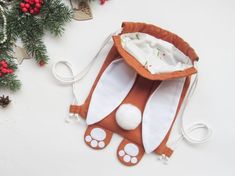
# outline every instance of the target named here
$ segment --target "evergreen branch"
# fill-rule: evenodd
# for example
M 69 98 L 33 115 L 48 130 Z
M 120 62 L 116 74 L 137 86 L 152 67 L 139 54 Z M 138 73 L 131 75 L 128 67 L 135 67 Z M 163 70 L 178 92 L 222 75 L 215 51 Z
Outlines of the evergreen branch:
M 28 13 L 24 13 L 20 8 L 20 1 L 14 1 L 13 4 L 9 10 L 6 7 L 4 13 L 7 19 L 7 26 L 6 30 L 7 36 L 7 40 L 2 44 L 0 44 L 0 61 L 6 61 L 8 65 L 6 69 L 11 69 L 12 72 L 7 73 L 1 70 L 0 79 L 0 88 L 8 88 L 13 91 L 17 90 L 22 86 L 15 73 L 17 69 L 17 65 L 12 55 L 12 50 L 14 45 L 19 37 L 22 41 L 24 46 L 28 53 L 34 57 L 37 62 L 41 65 L 47 62 L 49 58 L 47 55 L 47 50 L 45 45 L 42 39 L 46 31 L 48 31 L 54 35 L 59 36 L 63 34 L 64 28 L 65 23 L 70 21 L 72 18 L 72 11 L 61 2 L 61 0 L 45 0 L 41 10 L 39 14 L 35 15 Z M 0 17 L 0 24 L 3 23 L 2 19 Z M 0 25 L 0 32 L 2 30 L 2 26 Z
M 21 39 L 26 50 L 30 55 L 34 57 L 39 64 L 43 63 L 47 63 L 49 58 L 47 55 L 47 50 L 45 45 L 42 40 L 43 37 L 46 31 L 48 31 L 56 36 L 61 36 L 64 31 L 64 27 L 65 23 L 71 21 L 72 17 L 72 11 L 59 0 L 44 0 L 42 7 L 39 14 L 35 15 L 28 13 L 24 13 L 20 8 L 19 1 L 14 2 L 13 6 L 8 14 L 8 26 L 9 32 L 11 36 L 11 40 L 15 42 L 17 38 Z
M 12 91 L 16 91 L 20 89 L 21 85 L 21 84 L 20 80 L 18 80 L 16 75 L 14 74 L 10 74 L 8 75 L 7 75 L 2 78 L 0 78 L 0 87 L 3 88 L 7 88 L 11 90 Z
M 70 9 L 60 2 L 60 0 L 46 0 L 45 3 L 44 7 L 43 5 L 41 12 L 42 14 L 42 18 L 43 24 L 45 29 L 49 30 L 50 32 L 56 36 L 61 36 L 64 31 L 64 27 L 65 23 L 71 21 L 73 14 L 73 13 Z

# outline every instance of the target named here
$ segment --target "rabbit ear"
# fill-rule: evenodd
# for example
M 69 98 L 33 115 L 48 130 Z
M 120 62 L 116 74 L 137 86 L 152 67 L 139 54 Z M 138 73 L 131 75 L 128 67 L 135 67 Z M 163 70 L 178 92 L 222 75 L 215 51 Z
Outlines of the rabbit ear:
M 88 113 L 86 121 L 88 125 L 90 125 L 98 122 L 105 118 L 108 115 L 121 104 L 121 103 L 127 95 L 131 89 L 136 79 L 136 73 L 132 68 L 127 65 L 123 59 L 119 59 L 114 61 L 106 68 L 106 69 L 102 75 L 92 95 L 91 100 L 88 111 Z
M 143 142 L 145 150 L 146 153 L 150 153 L 156 149 L 161 143 L 165 137 L 169 130 L 174 120 L 174 119 L 185 82 L 185 78 L 182 78 L 178 79 L 170 80 L 162 81 L 162 82 L 159 86 L 152 94 L 146 104 L 145 109 L 143 114 L 142 131 Z

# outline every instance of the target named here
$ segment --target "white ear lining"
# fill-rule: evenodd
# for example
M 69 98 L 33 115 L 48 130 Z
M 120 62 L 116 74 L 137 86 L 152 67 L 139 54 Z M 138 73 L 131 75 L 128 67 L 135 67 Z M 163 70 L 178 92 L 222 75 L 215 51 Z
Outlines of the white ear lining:
M 146 104 L 145 109 L 143 114 L 142 131 L 143 142 L 144 148 L 146 153 L 150 153 L 156 149 L 161 143 L 169 130 L 174 119 L 179 102 L 181 96 L 185 81 L 185 78 L 182 78 L 178 79 L 170 80 L 162 81 L 162 82 L 159 86 L 152 94 Z
M 127 65 L 123 59 L 120 59 L 113 61 L 106 69 L 102 75 L 96 86 L 96 87 L 92 95 L 91 100 L 88 111 L 88 113 L 86 121 L 88 125 L 90 125 L 98 122 L 105 118 L 108 115 L 116 108 L 118 107 L 127 95 L 131 89 L 136 79 L 137 74 L 136 73 L 131 67 Z

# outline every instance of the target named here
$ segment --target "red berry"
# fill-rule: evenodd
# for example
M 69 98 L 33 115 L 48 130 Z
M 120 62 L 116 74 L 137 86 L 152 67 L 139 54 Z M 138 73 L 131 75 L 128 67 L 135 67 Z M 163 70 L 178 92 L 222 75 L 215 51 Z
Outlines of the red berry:
M 9 74 L 13 73 L 13 70 L 11 69 L 6 70 L 9 72 L 7 73 L 11 73 Z
M 2 77 L 2 73 L 0 71 L 0 77 Z
M 100 0 L 100 4 L 103 5 L 105 2 L 105 0 Z
M 24 0 L 24 2 L 29 3 L 29 0 Z
M 39 3 L 41 1 L 39 0 L 34 0 L 35 3 Z
M 38 14 L 40 11 L 41 10 L 35 7 L 34 10 L 35 14 Z
M 23 13 L 24 12 L 27 12 L 28 10 L 28 9 L 24 7 L 25 8 L 22 8 Z
M 34 10 L 32 8 L 30 11 L 30 14 L 34 14 Z
M 1 69 L 2 73 L 7 73 L 7 69 L 5 68 L 3 68 Z
M 39 63 L 39 64 L 41 67 L 45 65 L 45 63 L 42 59 Z
M 27 8 L 27 10 L 30 6 L 31 5 L 27 3 L 26 5 L 25 3 L 25 8 Z
M 4 60 L 3 59 L 0 63 L 1 64 L 5 64 L 7 62 Z
M 7 68 L 8 66 L 8 64 L 7 63 L 3 63 L 2 66 L 2 67 Z
M 41 4 L 37 3 L 36 3 L 35 7 L 40 8 L 41 6 Z
M 24 3 L 20 3 L 20 7 L 22 8 L 26 6 L 25 5 Z

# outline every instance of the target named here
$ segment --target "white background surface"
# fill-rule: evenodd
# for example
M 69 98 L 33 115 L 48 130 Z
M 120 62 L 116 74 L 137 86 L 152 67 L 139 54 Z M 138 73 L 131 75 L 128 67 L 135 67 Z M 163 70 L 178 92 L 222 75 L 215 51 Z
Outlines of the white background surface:
M 112 175 L 133 175 L 138 176 L 146 174 L 151 175 L 198 175 L 202 176 L 213 175 L 225 175 L 230 176 L 235 175 L 235 109 L 234 105 L 235 93 L 234 75 L 235 59 L 235 0 L 199 0 L 195 1 L 183 0 L 165 1 L 153 0 L 109 0 L 103 7 L 94 2 L 92 6 L 94 20 L 81 22 L 74 21 L 66 26 L 66 31 L 63 37 L 56 39 L 48 35 L 44 38 L 51 58 L 49 65 L 40 69 L 33 60 L 28 60 L 19 66 L 18 74 L 24 86 L 18 93 L 5 92 L 13 98 L 12 104 L 6 109 L 0 109 L 0 176 L 54 176 L 101 175 L 105 176 Z M 68 107 L 71 102 L 72 95 L 69 86 L 61 87 L 53 78 L 51 72 L 51 65 L 58 60 L 65 59 L 73 63 L 76 71 L 81 70 L 92 58 L 107 35 L 120 27 L 122 21 L 138 21 L 154 24 L 178 34 L 191 44 L 200 57 L 199 67 L 200 78 L 198 86 L 194 96 L 187 109 L 186 116 L 186 126 L 195 121 L 203 121 L 209 123 L 215 132 L 209 143 L 198 146 L 191 146 L 184 142 L 181 143 L 166 166 L 157 160 L 157 156 L 153 154 L 145 155 L 140 163 L 134 167 L 126 167 L 120 164 L 116 157 L 116 150 L 122 139 L 118 136 L 114 136 L 109 146 L 104 151 L 96 151 L 87 147 L 83 141 L 83 135 L 85 131 L 85 124 L 64 124 L 64 118 L 67 114 Z M 82 102 L 89 91 L 90 86 L 98 71 L 97 67 L 91 71 L 84 81 L 78 84 L 78 93 Z M 172 137 L 179 133 L 180 129 L 176 128 Z M 100 65 L 101 61 L 95 65 Z

